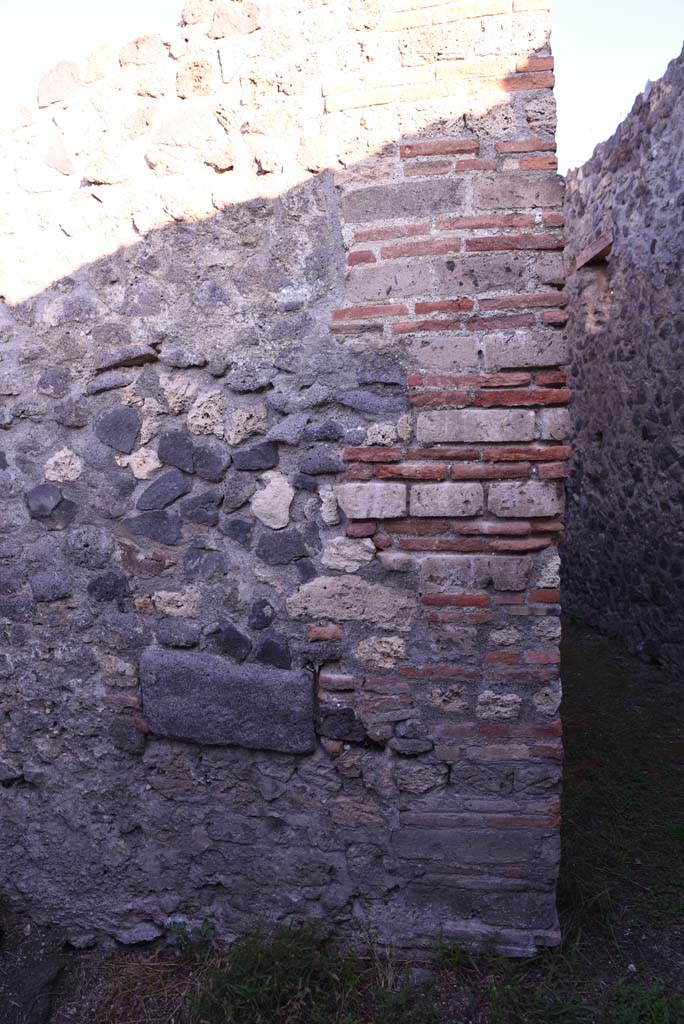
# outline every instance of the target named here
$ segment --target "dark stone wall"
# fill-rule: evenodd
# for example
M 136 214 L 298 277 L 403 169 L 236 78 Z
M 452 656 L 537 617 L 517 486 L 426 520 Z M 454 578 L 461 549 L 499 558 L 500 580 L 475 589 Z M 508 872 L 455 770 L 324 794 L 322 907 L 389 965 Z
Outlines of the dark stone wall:
M 566 198 L 570 298 L 571 380 L 575 392 L 572 413 L 576 450 L 569 482 L 564 573 L 564 607 L 601 629 L 621 639 L 630 650 L 675 668 L 684 669 L 684 326 L 682 267 L 684 256 L 684 57 L 672 62 L 665 76 L 637 99 L 630 114 L 609 141 L 598 147 L 589 163 L 568 175 Z M 582 263 L 592 245 L 613 236 L 609 256 L 576 269 L 578 253 Z

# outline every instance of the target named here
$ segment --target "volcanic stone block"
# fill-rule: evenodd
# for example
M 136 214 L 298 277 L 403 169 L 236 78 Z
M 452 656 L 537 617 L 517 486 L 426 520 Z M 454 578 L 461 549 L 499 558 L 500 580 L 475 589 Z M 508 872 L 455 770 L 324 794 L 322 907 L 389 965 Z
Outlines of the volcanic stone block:
M 436 484 L 415 485 L 411 488 L 410 501 L 410 515 L 418 517 L 442 516 L 451 517 L 476 515 L 482 511 L 484 502 L 482 485 L 478 484 L 440 483 Z
M 350 483 L 339 485 L 336 489 L 337 500 L 344 513 L 351 519 L 373 520 L 378 519 L 397 518 L 406 514 L 406 485 L 399 483 L 369 482 L 371 483 Z
M 562 491 L 556 481 L 532 481 L 505 481 L 490 484 L 488 503 L 490 511 L 494 514 L 501 517 L 547 517 L 559 514 L 564 510 L 564 499 Z
M 253 665 L 235 666 L 216 656 L 150 648 L 141 656 L 140 667 L 144 714 L 153 732 L 168 737 L 211 745 L 232 745 L 291 753 L 310 753 L 314 748 L 314 717 L 312 680 L 306 672 L 271 669 Z
M 417 417 L 417 439 L 423 443 L 446 442 L 460 443 L 465 442 L 529 441 L 534 438 L 535 420 L 534 413 L 528 410 L 506 409 L 458 409 L 424 412 Z

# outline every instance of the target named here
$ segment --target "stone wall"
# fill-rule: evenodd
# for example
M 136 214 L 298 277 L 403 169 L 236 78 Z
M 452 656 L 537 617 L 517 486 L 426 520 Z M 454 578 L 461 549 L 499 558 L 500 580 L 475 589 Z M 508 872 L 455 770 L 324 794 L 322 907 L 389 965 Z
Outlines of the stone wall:
M 403 947 L 430 945 L 438 935 L 519 952 L 558 941 L 555 911 L 560 745 L 558 539 L 567 433 L 560 180 L 555 171 L 555 114 L 547 0 L 291 0 L 270 4 L 188 0 L 180 27 L 54 69 L 40 82 L 37 110 L 21 112 L 5 140 L 1 358 L 2 786 L 1 891 L 17 908 L 66 928 L 75 943 L 107 934 L 127 943 L 160 934 L 170 919 L 213 919 L 224 936 L 264 921 L 318 918 L 343 934 L 359 927 Z
M 684 493 L 684 324 L 681 305 L 681 279 L 684 256 L 683 189 L 679 172 L 684 156 L 684 55 L 672 62 L 665 76 L 637 99 L 631 112 L 612 138 L 598 147 L 589 163 L 568 175 L 566 207 L 569 247 L 573 405 L 576 454 L 569 482 L 568 528 L 563 598 L 569 610 L 620 640 L 631 650 L 677 669 L 684 669 L 684 537 L 681 518 Z

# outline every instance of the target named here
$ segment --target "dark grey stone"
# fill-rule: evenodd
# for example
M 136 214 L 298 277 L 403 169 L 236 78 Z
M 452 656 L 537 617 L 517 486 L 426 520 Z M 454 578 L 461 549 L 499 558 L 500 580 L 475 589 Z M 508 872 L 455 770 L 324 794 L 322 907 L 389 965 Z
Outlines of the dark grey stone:
M 188 432 L 180 430 L 166 430 L 160 436 L 158 446 L 158 457 L 162 463 L 173 466 L 187 473 L 192 473 L 194 468 L 194 462 L 193 441 L 191 436 Z
M 253 522 L 240 519 L 223 518 L 220 524 L 219 528 L 223 534 L 243 547 L 249 549 L 251 542 L 254 526 Z
M 343 464 L 340 450 L 331 446 L 319 445 L 304 454 L 300 461 L 300 468 L 303 473 L 308 475 L 331 474 L 340 472 L 343 468 Z
M 136 410 L 126 407 L 121 407 L 99 418 L 95 425 L 95 434 L 102 443 L 124 454 L 130 454 L 134 448 L 141 426 L 141 417 Z
M 377 356 L 363 361 L 357 373 L 357 380 L 359 384 L 394 384 L 403 387 L 407 387 L 407 375 L 405 370 L 397 360 L 389 356 Z
M 164 344 L 162 348 L 160 358 L 162 363 L 175 368 L 184 369 L 195 367 L 204 367 L 207 362 L 206 356 L 202 353 L 191 350 L 177 344 L 173 345 L 168 345 Z
M 255 657 L 259 662 L 279 668 L 284 669 L 291 669 L 291 657 L 288 643 L 286 638 L 274 632 L 266 635 L 260 639 L 255 652 Z
M 270 670 L 261 666 L 244 665 L 239 668 L 215 656 L 150 649 L 144 652 L 140 664 L 144 714 L 153 732 L 162 735 L 206 744 L 233 745 L 292 753 L 310 753 L 314 748 L 313 711 L 313 687 L 311 678 L 306 672 Z
M 186 520 L 200 525 L 217 526 L 219 515 L 218 509 L 224 497 L 220 490 L 209 490 L 184 500 L 180 506 L 181 516 Z
M 319 482 L 316 477 L 301 473 L 296 473 L 291 481 L 296 488 L 314 492 L 318 491 Z
M 140 755 L 144 752 L 146 744 L 146 736 L 135 724 L 134 719 L 128 715 L 119 715 L 110 722 L 109 729 L 109 736 L 111 740 L 118 749 L 133 755 Z
M 26 573 L 23 567 L 12 565 L 10 566 L 4 566 L 0 567 L 0 593 L 10 594 L 21 590 L 25 584 L 26 580 Z
M 302 437 L 309 418 L 308 413 L 297 413 L 286 417 L 271 428 L 266 436 L 266 441 L 276 441 L 291 445 L 295 445 L 299 443 Z
M 233 456 L 233 463 L 237 471 L 261 471 L 273 468 L 278 465 L 279 459 L 278 445 L 273 442 L 263 442 L 249 449 L 236 451 Z
M 351 742 L 363 742 L 366 738 L 366 731 L 362 723 L 357 718 L 352 708 L 337 708 L 321 706 L 318 711 L 316 730 L 318 734 L 326 738 Z
M 73 529 L 66 535 L 66 552 L 69 559 L 76 564 L 91 569 L 104 568 L 110 561 L 115 549 L 115 543 L 113 535 L 107 530 L 101 527 L 93 526 L 81 526 Z
M 50 602 L 69 597 L 72 591 L 71 581 L 64 571 L 45 570 L 31 576 L 30 585 L 35 602 Z
M 194 446 L 194 472 L 203 479 L 212 482 L 219 482 L 223 477 L 231 462 L 231 454 L 226 446 L 217 442 Z
M 136 379 L 136 375 L 135 371 L 129 370 L 117 370 L 100 374 L 91 382 L 87 386 L 85 390 L 86 395 L 91 396 L 128 386 Z
M 0 451 L 0 470 L 8 469 L 8 462 L 6 457 L 6 453 L 4 451 Z
M 140 366 L 146 363 L 157 361 L 158 356 L 154 349 L 143 343 L 134 343 L 115 350 L 96 353 L 94 361 L 95 370 L 99 372 L 126 367 Z
M 253 603 L 248 621 L 249 628 L 261 630 L 268 628 L 272 624 L 276 617 L 275 611 L 271 604 L 264 598 L 260 598 Z
M 88 423 L 88 416 L 86 406 L 84 402 L 71 399 L 67 399 L 55 405 L 54 412 L 55 421 L 59 424 L 71 428 L 80 428 L 84 426 Z
M 27 491 L 24 496 L 31 517 L 41 519 L 48 517 L 53 513 L 62 500 L 62 494 L 60 489 L 55 484 L 49 483 L 42 483 Z
M 239 663 L 245 661 L 252 649 L 252 645 L 249 637 L 244 634 L 230 622 L 225 622 L 220 624 L 215 637 L 216 643 L 220 652 L 230 657 Z
M 264 531 L 259 538 L 256 548 L 256 554 L 263 561 L 271 565 L 284 565 L 306 556 L 308 552 L 301 534 L 296 527 L 291 527 L 284 530 L 272 531 Z
M 408 408 L 408 400 L 405 394 L 381 395 L 362 389 L 349 389 L 336 392 L 335 399 L 339 404 L 353 409 L 373 417 L 386 416 L 398 416 Z
M 188 648 L 196 646 L 200 638 L 200 628 L 198 624 L 175 618 L 167 618 L 160 621 L 156 627 L 156 636 L 159 643 L 167 647 Z
M 38 382 L 38 390 L 42 393 L 54 398 L 62 398 L 68 391 L 71 375 L 69 369 L 64 367 L 50 367 L 43 372 Z
M 179 516 L 162 511 L 146 512 L 139 515 L 125 519 L 124 524 L 131 533 L 165 544 L 173 545 L 180 539 L 182 521 Z
M 317 575 L 317 571 L 313 562 L 309 559 L 301 559 L 296 564 L 296 568 L 302 582 L 307 582 L 312 579 Z
M 230 560 L 225 553 L 193 544 L 187 551 L 183 560 L 184 577 L 189 580 L 203 579 L 207 580 L 224 575 L 228 572 L 231 566 Z
M 193 480 L 178 470 L 174 469 L 167 472 L 158 478 L 144 490 L 137 500 L 136 507 L 141 510 L 147 511 L 163 509 L 191 490 Z
M 259 391 L 271 385 L 275 374 L 273 367 L 268 365 L 259 366 L 252 365 L 238 366 L 226 374 L 225 381 L 228 388 L 237 393 L 249 393 Z
M 35 615 L 35 604 L 32 596 L 21 594 L 14 595 L 0 595 L 0 619 L 4 618 L 16 623 L 25 623 L 32 622 Z
M 340 439 L 344 433 L 344 429 L 336 420 L 327 420 L 317 424 L 313 424 L 306 429 L 304 436 L 304 440 L 325 441 L 335 441 Z
M 125 603 L 130 594 L 130 589 L 128 578 L 120 573 L 109 571 L 95 578 L 88 584 L 87 593 L 95 600 L 101 602 L 114 601 L 119 609 L 123 612 Z
M 235 511 L 243 506 L 257 490 L 257 484 L 255 478 L 247 476 L 242 473 L 237 473 L 231 470 L 225 479 L 223 486 L 223 491 L 224 495 L 223 506 L 224 511 L 229 513 Z

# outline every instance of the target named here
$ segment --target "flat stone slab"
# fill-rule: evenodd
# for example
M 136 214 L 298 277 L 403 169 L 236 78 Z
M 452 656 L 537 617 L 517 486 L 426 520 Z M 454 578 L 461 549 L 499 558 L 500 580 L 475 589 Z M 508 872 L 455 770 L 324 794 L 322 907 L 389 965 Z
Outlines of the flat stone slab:
M 290 753 L 310 753 L 314 748 L 313 681 L 306 672 L 265 668 L 258 665 L 236 665 L 212 655 L 148 648 L 141 657 L 140 673 L 145 717 L 152 731 L 158 735 L 210 745 L 231 745 Z

